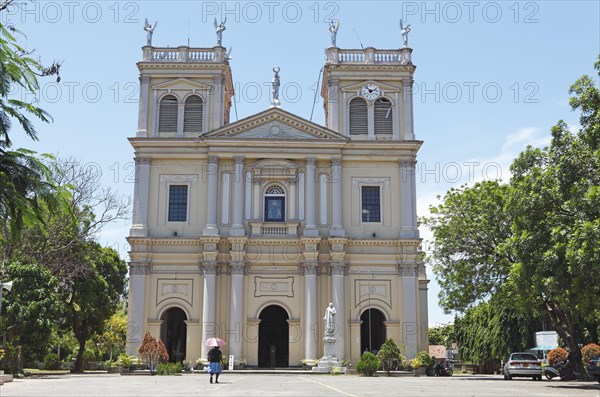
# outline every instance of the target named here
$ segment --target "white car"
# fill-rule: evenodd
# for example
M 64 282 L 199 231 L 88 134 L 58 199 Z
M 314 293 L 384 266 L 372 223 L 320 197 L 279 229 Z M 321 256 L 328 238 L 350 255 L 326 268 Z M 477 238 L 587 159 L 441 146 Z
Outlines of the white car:
M 510 380 L 514 377 L 531 377 L 535 380 L 542 380 L 542 369 L 541 362 L 535 354 L 524 352 L 514 352 L 516 353 L 511 353 L 503 367 L 504 379 L 506 380 Z

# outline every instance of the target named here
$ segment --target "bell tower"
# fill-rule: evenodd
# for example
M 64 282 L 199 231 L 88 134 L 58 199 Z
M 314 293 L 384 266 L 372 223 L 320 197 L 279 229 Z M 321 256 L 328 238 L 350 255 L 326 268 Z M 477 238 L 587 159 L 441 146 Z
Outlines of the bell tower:
M 161 48 L 148 45 L 143 47 L 143 60 L 137 63 L 140 74 L 140 95 L 137 137 L 160 138 L 192 138 L 229 124 L 231 99 L 234 94 L 231 69 L 229 63 L 229 58 L 225 48 L 219 45 L 211 48 L 192 48 L 185 46 L 173 48 Z
M 324 100 L 327 127 L 353 140 L 390 141 L 415 140 L 413 121 L 413 97 L 412 92 L 413 76 L 416 66 L 412 64 L 411 57 L 412 49 L 407 47 L 395 50 L 381 50 L 370 47 L 363 49 L 343 49 L 333 46 L 326 50 L 326 57 L 321 94 Z

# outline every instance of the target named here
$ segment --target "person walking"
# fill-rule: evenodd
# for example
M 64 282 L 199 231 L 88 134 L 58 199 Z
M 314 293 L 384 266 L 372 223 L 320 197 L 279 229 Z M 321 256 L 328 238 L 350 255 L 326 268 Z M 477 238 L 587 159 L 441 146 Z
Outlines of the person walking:
M 209 362 L 210 383 L 213 384 L 213 375 L 217 376 L 215 377 L 215 383 L 219 383 L 219 376 L 222 371 L 221 363 L 222 359 L 222 353 L 217 345 L 212 348 L 208 353 L 207 357 Z

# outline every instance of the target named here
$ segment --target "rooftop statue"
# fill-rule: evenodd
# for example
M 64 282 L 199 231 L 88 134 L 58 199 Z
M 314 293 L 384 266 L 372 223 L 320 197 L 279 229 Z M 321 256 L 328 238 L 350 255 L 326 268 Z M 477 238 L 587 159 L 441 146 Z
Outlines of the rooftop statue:
M 271 107 L 280 107 L 281 105 L 280 101 L 279 100 L 279 94 L 280 80 L 279 73 L 280 69 L 279 67 L 275 67 L 273 68 L 274 76 L 272 80 L 272 96 Z
M 227 18 L 226 16 L 225 18 L 222 22 L 218 24 L 216 17 L 214 20 L 214 25 L 216 30 L 217 38 L 217 46 L 222 46 L 222 32 L 226 29 L 225 25 Z
M 332 47 L 336 47 L 336 38 L 337 32 L 339 28 L 339 20 L 330 20 L 329 25 L 329 30 L 331 33 L 331 45 Z
M 406 48 L 408 47 L 408 34 L 411 30 L 410 25 L 409 23 L 406 27 L 403 26 L 403 22 L 401 18 L 400 20 L 400 28 L 403 40 L 403 47 Z
M 145 22 L 144 29 L 147 33 L 147 46 L 152 46 L 152 38 L 153 32 L 157 25 L 157 20 L 154 25 L 152 25 L 148 23 L 148 19 L 146 17 Z

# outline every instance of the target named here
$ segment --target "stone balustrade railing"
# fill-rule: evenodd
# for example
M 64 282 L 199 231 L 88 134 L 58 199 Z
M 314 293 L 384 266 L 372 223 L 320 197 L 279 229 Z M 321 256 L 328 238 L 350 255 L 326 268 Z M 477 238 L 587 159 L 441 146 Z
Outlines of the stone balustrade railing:
M 203 63 L 224 62 L 226 59 L 226 49 L 222 47 L 204 48 L 191 48 L 186 46 L 182 46 L 174 48 L 162 48 L 149 46 L 145 46 L 143 49 L 143 62 L 164 62 L 175 63 L 179 62 L 198 63 Z
M 363 49 L 342 49 L 335 47 L 326 49 L 327 61 L 328 64 L 389 64 L 412 65 L 411 57 L 412 49 L 410 48 L 404 48 L 396 50 L 378 50 L 372 47 L 370 47 Z

